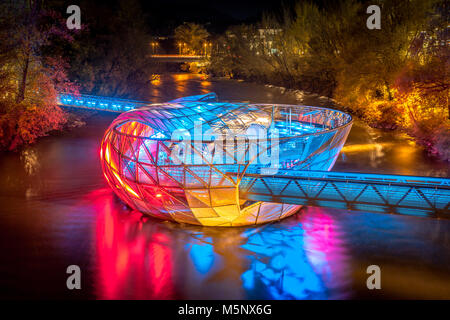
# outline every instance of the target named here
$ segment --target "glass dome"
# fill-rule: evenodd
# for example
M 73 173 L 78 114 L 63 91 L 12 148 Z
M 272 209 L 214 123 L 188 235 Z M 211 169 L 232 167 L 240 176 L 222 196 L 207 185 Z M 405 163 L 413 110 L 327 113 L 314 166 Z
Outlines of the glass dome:
M 284 218 L 296 212 L 301 206 L 260 201 L 245 201 L 245 192 L 251 189 L 251 179 L 242 179 L 247 175 L 274 175 L 292 170 L 331 170 L 351 128 L 352 120 L 351 116 L 340 111 L 318 107 L 287 105 L 231 103 L 202 101 L 202 98 L 188 97 L 161 104 L 154 104 L 124 113 L 114 120 L 106 132 L 102 142 L 100 154 L 105 178 L 116 194 L 132 208 L 161 219 L 206 226 L 239 226 L 263 223 Z

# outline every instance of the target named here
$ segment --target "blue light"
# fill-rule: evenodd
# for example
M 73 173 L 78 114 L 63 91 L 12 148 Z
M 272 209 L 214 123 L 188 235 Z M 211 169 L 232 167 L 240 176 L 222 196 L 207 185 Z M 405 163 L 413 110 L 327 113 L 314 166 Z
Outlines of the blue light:
M 197 271 L 203 274 L 209 272 L 214 263 L 214 256 L 213 247 L 211 244 L 202 242 L 201 244 L 193 244 L 190 250 L 190 255 L 192 259 L 194 265 Z M 207 239 L 211 240 L 210 238 Z
M 269 226 L 263 231 L 249 235 L 247 243 L 241 247 L 256 254 L 249 257 L 252 262 L 248 270 L 242 274 L 241 278 L 243 282 L 243 286 L 249 293 L 254 292 L 260 295 L 260 291 L 269 293 L 267 299 L 293 299 L 320 298 L 325 295 L 325 287 L 319 276 L 314 270 L 307 257 L 304 248 L 304 231 L 300 226 L 296 226 L 291 229 L 280 229 L 275 226 Z

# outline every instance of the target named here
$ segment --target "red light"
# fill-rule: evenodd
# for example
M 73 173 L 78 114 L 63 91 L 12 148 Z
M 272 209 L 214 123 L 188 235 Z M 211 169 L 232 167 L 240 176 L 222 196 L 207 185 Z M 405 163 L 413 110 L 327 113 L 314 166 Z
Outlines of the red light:
M 163 195 L 161 193 L 157 193 L 156 196 L 158 198 L 159 198 Z

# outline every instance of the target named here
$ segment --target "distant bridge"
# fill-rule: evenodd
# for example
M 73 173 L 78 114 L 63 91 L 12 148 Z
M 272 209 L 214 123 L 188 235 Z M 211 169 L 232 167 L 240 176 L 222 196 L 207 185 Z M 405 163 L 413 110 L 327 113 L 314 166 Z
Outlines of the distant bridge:
M 155 55 L 150 55 L 150 58 L 153 59 L 163 62 L 181 63 L 188 62 L 201 62 L 206 60 L 206 56 L 200 55 L 187 55 L 167 54 L 153 54 Z

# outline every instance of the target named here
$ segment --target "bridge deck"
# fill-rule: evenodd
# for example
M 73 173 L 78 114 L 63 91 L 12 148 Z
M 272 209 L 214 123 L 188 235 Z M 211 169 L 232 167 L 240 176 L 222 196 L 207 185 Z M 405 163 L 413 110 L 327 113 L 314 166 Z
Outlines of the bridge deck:
M 120 113 L 124 112 L 144 106 L 150 104 L 150 102 L 139 101 L 123 99 L 88 95 L 80 95 L 60 94 L 58 98 L 58 104 L 61 106 L 97 110 Z
M 155 54 L 148 56 L 152 59 L 157 60 L 163 62 L 174 62 L 178 63 L 187 62 L 197 62 L 204 61 L 208 58 L 207 57 L 203 55 L 189 55 L 169 54 Z
M 139 101 L 123 99 L 89 95 L 80 95 L 60 94 L 58 97 L 58 105 L 68 107 L 76 108 L 97 110 L 120 113 L 135 109 L 141 107 L 150 105 L 152 102 Z M 201 101 L 205 102 L 206 101 L 210 102 L 217 101 L 217 95 L 213 92 L 205 94 L 185 97 L 169 101 L 169 103 Z
M 450 179 L 442 178 L 371 174 L 309 171 L 281 171 L 275 176 L 266 176 L 255 174 L 247 174 L 241 182 L 240 194 L 242 198 L 251 200 L 328 207 L 362 211 L 406 214 L 411 215 L 427 215 L 450 218 Z

